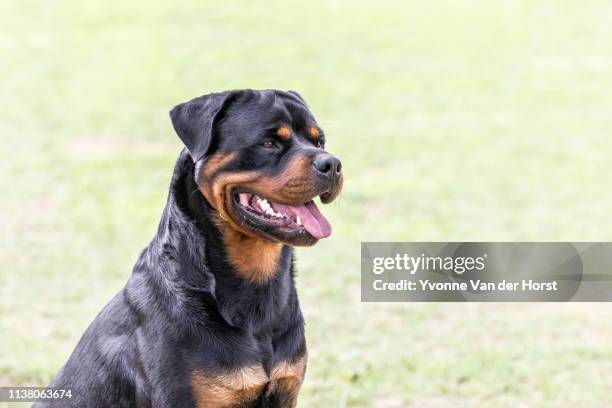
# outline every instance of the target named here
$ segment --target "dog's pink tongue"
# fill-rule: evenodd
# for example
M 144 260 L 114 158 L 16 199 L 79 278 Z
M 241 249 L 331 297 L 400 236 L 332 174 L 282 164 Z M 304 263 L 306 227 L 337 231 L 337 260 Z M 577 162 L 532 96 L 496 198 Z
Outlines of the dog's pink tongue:
M 294 214 L 300 217 L 301 222 L 305 229 L 314 237 L 318 239 L 328 237 L 331 233 L 331 226 L 327 219 L 323 216 L 313 201 L 310 201 L 299 206 L 292 206 L 290 207 Z

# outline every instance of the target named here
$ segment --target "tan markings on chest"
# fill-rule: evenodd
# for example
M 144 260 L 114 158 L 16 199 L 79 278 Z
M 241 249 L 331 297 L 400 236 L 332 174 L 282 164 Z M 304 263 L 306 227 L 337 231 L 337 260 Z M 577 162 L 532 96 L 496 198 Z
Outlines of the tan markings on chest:
M 197 370 L 192 373 L 191 379 L 191 383 L 196 402 L 197 408 L 222 408 L 235 406 L 255 399 L 269 380 L 262 366 L 248 366 L 228 373 L 220 374 L 209 374 L 201 370 Z
M 305 355 L 295 362 L 291 363 L 286 361 L 277 363 L 273 368 L 270 377 L 270 382 L 268 390 L 270 393 L 277 392 L 283 392 L 288 394 L 292 403 L 293 408 L 296 404 L 299 391 L 303 382 L 306 368 L 307 355 Z
M 261 366 L 247 366 L 224 374 L 208 373 L 202 370 L 195 370 L 190 377 L 197 408 L 228 408 L 255 400 L 268 384 L 268 392 L 285 392 L 290 395 L 292 400 L 296 401 L 299 390 L 303 381 L 306 365 L 306 355 L 293 363 L 283 361 L 274 365 L 269 377 Z M 292 406 L 296 406 L 294 401 Z

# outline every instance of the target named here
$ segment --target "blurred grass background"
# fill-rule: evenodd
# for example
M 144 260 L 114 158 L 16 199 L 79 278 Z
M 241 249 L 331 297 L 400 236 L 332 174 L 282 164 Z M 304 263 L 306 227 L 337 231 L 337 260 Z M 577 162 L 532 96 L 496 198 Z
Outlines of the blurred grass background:
M 612 229 L 610 184 L 612 113 L 612 4 L 608 1 L 389 1 L 230 2 L 66 1 L 3 0 L 0 4 L 0 237 L 0 385 L 45 385 L 63 364 L 87 325 L 106 302 L 123 286 L 139 253 L 155 233 L 164 203 L 172 166 L 181 146 L 166 115 L 172 105 L 211 91 L 242 87 L 296 89 L 307 99 L 328 135 L 328 148 L 343 159 L 346 177 L 342 199 L 324 209 L 334 226 L 334 235 L 314 248 L 299 251 L 299 287 L 311 357 L 300 403 L 301 407 L 612 407 L 612 307 L 606 304 L 361 304 L 359 290 L 359 243 L 363 240 L 465 241 L 472 240 L 609 240 Z

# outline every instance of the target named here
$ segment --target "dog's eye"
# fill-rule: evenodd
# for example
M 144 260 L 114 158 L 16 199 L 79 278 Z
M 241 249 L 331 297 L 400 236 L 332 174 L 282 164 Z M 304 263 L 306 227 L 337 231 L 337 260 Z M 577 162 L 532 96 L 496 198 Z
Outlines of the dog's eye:
M 274 142 L 270 140 L 267 140 L 263 142 L 262 145 L 264 148 L 272 148 L 276 147 L 276 146 Z
M 313 144 L 318 148 L 322 148 L 323 146 L 323 142 L 319 139 L 317 139 L 313 141 Z

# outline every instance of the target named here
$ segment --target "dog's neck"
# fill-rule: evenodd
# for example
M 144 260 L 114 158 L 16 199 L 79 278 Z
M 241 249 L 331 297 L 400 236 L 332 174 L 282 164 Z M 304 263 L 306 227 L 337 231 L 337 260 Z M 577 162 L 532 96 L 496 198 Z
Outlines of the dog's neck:
M 249 237 L 235 230 L 231 227 L 224 220 L 217 218 L 216 223 L 221 233 L 225 246 L 227 258 L 234 270 L 238 273 L 245 279 L 254 284 L 264 284 L 271 279 L 279 270 L 283 245 L 266 239 Z
M 139 259 L 140 263 L 150 263 L 150 270 L 158 272 L 151 277 L 158 280 L 160 285 L 169 285 L 166 292 L 173 293 L 184 307 L 194 307 L 200 311 L 199 302 L 205 302 L 209 311 L 217 310 L 220 318 L 232 326 L 243 328 L 255 334 L 269 332 L 281 317 L 298 307 L 293 276 L 293 249 L 281 244 L 275 269 L 265 282 L 256 282 L 245 277 L 228 259 L 226 238 L 214 219 L 212 210 L 193 181 L 193 165 L 190 158 L 181 156 L 177 162 L 171 185 L 168 201 L 156 236 L 150 244 L 154 251 L 147 249 Z M 258 262 L 262 254 L 251 252 L 253 265 Z M 172 255 L 176 253 L 182 254 L 179 260 Z M 152 253 L 161 258 L 151 258 Z M 242 243 L 239 249 L 243 250 Z

